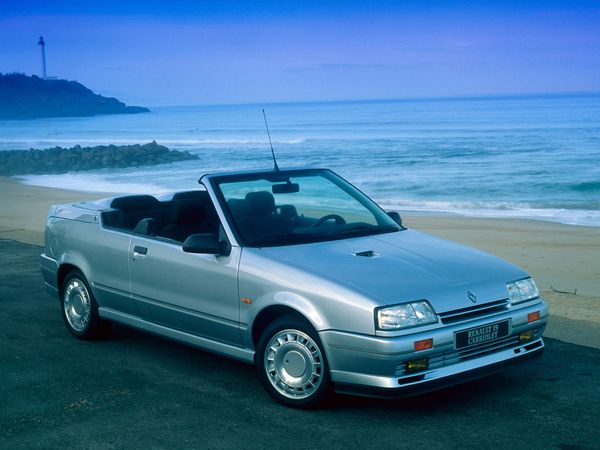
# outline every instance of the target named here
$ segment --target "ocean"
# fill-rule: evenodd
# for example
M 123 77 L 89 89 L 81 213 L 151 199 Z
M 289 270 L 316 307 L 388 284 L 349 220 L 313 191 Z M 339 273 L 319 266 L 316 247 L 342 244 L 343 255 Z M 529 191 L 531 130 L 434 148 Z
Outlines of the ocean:
M 227 170 L 272 168 L 272 160 L 261 110 L 265 107 L 279 167 L 324 167 L 333 169 L 386 208 L 403 212 L 456 214 L 473 216 L 529 218 L 586 226 L 600 226 L 600 94 L 564 95 L 295 103 L 209 106 L 157 107 L 147 114 L 11 121 L 0 121 L 0 150 L 82 145 L 145 143 L 154 140 L 172 149 L 183 150 L 199 155 L 200 159 L 160 166 L 72 173 L 60 175 L 31 175 L 17 178 L 29 184 L 87 191 L 149 193 L 195 188 L 199 177 L 205 173 Z

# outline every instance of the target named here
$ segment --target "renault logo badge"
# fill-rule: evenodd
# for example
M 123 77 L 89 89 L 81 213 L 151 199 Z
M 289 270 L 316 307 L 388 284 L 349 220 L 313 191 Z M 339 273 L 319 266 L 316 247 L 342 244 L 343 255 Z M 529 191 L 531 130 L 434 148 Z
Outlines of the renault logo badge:
M 470 290 L 468 290 L 467 293 L 467 295 L 470 301 L 474 303 L 477 303 L 477 296 Z

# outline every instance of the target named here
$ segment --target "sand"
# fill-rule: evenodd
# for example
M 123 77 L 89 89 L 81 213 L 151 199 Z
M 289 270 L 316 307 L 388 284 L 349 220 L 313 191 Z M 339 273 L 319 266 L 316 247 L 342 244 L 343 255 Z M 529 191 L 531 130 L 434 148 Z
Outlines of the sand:
M 600 228 L 573 226 L 533 220 L 477 218 L 452 216 L 427 216 L 404 214 L 404 224 L 410 228 L 475 247 L 494 254 L 522 267 L 534 277 L 544 297 L 550 305 L 551 315 L 545 335 L 568 342 L 600 348 Z M 43 246 L 43 235 L 48 208 L 53 204 L 97 199 L 112 196 L 116 194 L 80 192 L 25 185 L 11 178 L 0 177 L 0 237 Z
M 116 194 L 80 192 L 55 189 L 43 187 L 26 185 L 18 182 L 14 179 L 0 176 L 0 237 L 43 246 L 43 237 L 46 219 L 49 207 L 54 204 L 91 200 L 113 196 Z

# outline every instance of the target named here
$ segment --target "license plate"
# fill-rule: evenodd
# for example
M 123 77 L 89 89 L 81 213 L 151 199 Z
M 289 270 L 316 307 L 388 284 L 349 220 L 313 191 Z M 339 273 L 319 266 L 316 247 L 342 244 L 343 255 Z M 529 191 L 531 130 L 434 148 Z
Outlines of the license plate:
M 474 346 L 484 343 L 496 340 L 509 335 L 509 320 L 504 321 L 498 322 L 477 327 L 468 330 L 457 332 L 455 334 L 455 348 L 458 349 Z

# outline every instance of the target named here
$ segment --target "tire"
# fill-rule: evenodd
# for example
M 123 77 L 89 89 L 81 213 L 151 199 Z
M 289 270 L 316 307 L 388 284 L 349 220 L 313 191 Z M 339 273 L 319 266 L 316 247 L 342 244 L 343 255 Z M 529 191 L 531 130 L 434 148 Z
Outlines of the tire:
M 110 322 L 103 320 L 99 317 L 97 304 L 87 281 L 81 272 L 77 270 L 73 270 L 67 274 L 61 287 L 60 294 L 62 316 L 67 328 L 72 334 L 78 338 L 86 340 L 93 340 L 105 337 L 110 327 Z
M 304 409 L 313 408 L 321 404 L 330 396 L 332 389 L 328 365 L 323 346 L 317 333 L 307 321 L 295 315 L 286 315 L 269 324 L 262 333 L 258 341 L 255 357 L 255 365 L 261 382 L 268 393 L 278 402 L 287 406 Z

